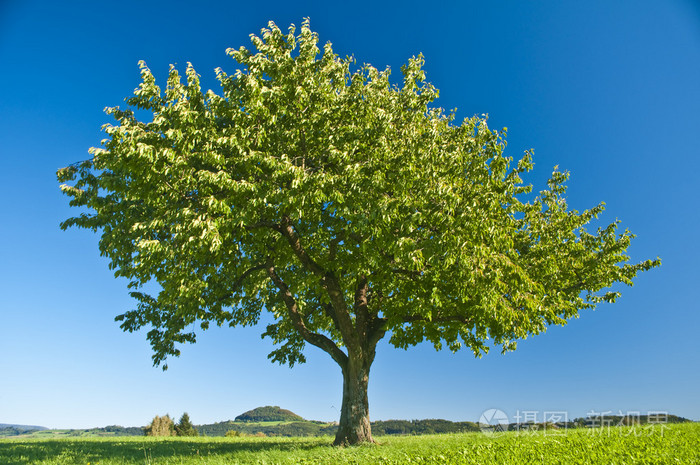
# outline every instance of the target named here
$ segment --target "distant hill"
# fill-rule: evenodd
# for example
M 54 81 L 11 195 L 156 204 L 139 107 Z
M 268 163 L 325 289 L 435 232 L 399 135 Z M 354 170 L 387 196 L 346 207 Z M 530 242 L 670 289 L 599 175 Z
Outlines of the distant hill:
M 281 421 L 286 422 L 290 421 L 301 422 L 307 421 L 304 418 L 286 409 L 282 409 L 278 406 L 266 406 L 262 407 L 259 407 L 243 413 L 235 418 L 235 421 L 250 422 L 279 422 Z
M 10 428 L 14 428 L 20 430 L 30 431 L 30 430 L 34 431 L 47 430 L 48 428 L 41 426 L 24 425 L 12 424 L 6 424 L 0 423 L 0 429 Z
M 23 431 L 43 431 L 49 429 L 44 426 L 21 425 L 14 425 L 6 423 L 0 423 L 0 429 L 11 428 L 12 428 Z
M 277 422 L 273 421 L 265 422 L 228 421 L 211 424 L 194 426 L 201 436 L 224 436 L 227 432 L 232 431 L 245 435 L 285 436 L 286 437 L 302 437 L 331 435 L 335 434 L 338 426 L 334 423 L 330 423 L 315 421 L 305 421 L 283 422 Z
M 0 424 L 0 437 L 4 437 L 21 436 L 31 435 L 38 432 L 48 430 L 46 427 L 29 425 L 7 424 Z

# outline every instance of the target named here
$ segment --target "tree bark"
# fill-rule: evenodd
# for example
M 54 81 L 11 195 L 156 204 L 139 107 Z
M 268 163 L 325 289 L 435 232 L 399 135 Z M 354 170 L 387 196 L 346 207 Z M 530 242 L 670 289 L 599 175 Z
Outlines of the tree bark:
M 367 276 L 359 276 L 356 283 L 353 310 L 356 317 L 354 322 L 345 299 L 343 288 L 334 272 L 323 268 L 310 256 L 289 217 L 285 216 L 280 224 L 275 226 L 275 230 L 285 237 L 292 250 L 306 270 L 317 276 L 328 295 L 329 303 L 322 308 L 332 320 L 341 337 L 347 351 L 347 355 L 329 338 L 323 335 L 309 330 L 294 297 L 288 287 L 276 273 L 272 260 L 269 256 L 266 266 L 268 274 L 279 290 L 280 295 L 288 310 L 289 316 L 296 329 L 305 341 L 326 351 L 340 365 L 343 375 L 343 395 L 339 426 L 334 445 L 353 445 L 363 443 L 373 443 L 369 415 L 368 392 L 367 394 L 370 368 L 375 356 L 377 343 L 385 334 L 386 319 L 378 317 L 378 313 L 369 309 L 369 286 Z
M 372 361 L 360 356 L 350 356 L 342 370 L 343 374 L 343 395 L 339 426 L 334 443 L 337 446 L 353 445 L 363 443 L 373 443 L 370 423 L 368 397 L 367 393 L 370 367 Z
M 384 337 L 386 320 L 370 313 L 367 307 L 367 281 L 363 276 L 358 282 L 357 291 L 355 297 L 355 308 L 357 316 L 358 337 L 360 341 L 360 350 L 354 350 L 348 347 L 348 355 L 346 361 L 340 365 L 343 373 L 343 396 L 339 426 L 334 445 L 352 445 L 364 443 L 375 443 L 371 433 L 371 427 L 369 415 L 368 388 L 370 369 L 375 357 L 377 343 Z

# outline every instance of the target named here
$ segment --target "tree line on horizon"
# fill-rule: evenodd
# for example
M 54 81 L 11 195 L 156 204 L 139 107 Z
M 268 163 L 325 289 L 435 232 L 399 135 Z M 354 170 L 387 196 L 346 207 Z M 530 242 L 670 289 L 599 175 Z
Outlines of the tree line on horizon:
M 335 435 L 338 428 L 338 424 L 309 420 L 293 421 L 271 420 L 255 422 L 238 420 L 234 421 L 230 420 L 212 424 L 192 425 L 189 415 L 185 414 L 176 425 L 169 415 L 155 417 L 147 427 L 125 427 L 116 425 L 82 430 L 71 430 L 70 435 L 129 436 L 192 436 L 229 437 L 252 436 L 288 437 L 309 437 Z M 466 421 L 456 422 L 440 419 L 426 419 L 422 420 L 383 420 L 372 422 L 371 427 L 378 435 L 414 435 L 477 432 L 481 429 L 478 423 Z M 551 428 L 569 429 L 597 427 L 601 428 L 617 426 L 646 425 L 653 423 L 657 420 L 647 415 L 635 416 L 606 415 L 577 418 L 566 422 L 552 423 L 512 423 L 503 427 L 509 431 Z M 10 437 L 31 434 L 37 430 L 15 426 L 0 428 L 0 437 Z M 692 422 L 686 418 L 670 414 L 664 416 L 664 423 L 670 424 Z

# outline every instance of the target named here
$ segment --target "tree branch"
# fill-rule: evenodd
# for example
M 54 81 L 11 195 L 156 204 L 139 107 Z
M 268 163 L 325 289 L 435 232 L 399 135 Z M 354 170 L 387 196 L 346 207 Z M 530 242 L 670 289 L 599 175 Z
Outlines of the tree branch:
M 268 228 L 280 232 L 282 232 L 279 224 L 269 221 L 262 220 L 250 225 L 243 225 L 244 229 L 251 230 L 263 228 Z
M 430 319 L 426 317 L 418 315 L 407 315 L 399 319 L 404 323 L 420 322 L 441 323 L 455 323 L 471 324 L 472 322 L 469 318 L 455 315 L 438 317 Z
M 279 225 L 279 231 L 287 240 L 295 254 L 306 268 L 313 273 L 321 277 L 325 274 L 325 270 L 312 259 L 302 245 L 300 239 L 289 218 L 285 216 L 282 221 L 281 225 Z
M 267 264 L 261 264 L 252 267 L 248 269 L 240 276 L 234 282 L 231 287 L 233 291 L 222 298 L 226 299 L 231 298 L 236 290 L 241 287 L 245 279 L 255 272 L 267 269 Z
M 388 321 L 386 318 L 374 318 L 369 328 L 368 333 L 368 345 L 373 348 L 377 346 L 376 345 L 384 336 L 386 332 L 386 325 Z
M 330 339 L 324 335 L 312 332 L 308 329 L 300 313 L 296 302 L 285 282 L 278 276 L 271 261 L 269 260 L 265 267 L 270 278 L 277 287 L 286 306 L 291 320 L 294 326 L 304 340 L 328 353 L 343 370 L 347 364 L 347 355 Z
M 343 294 L 343 290 L 333 272 L 326 270 L 313 260 L 303 246 L 297 233 L 289 218 L 285 216 L 280 226 L 279 232 L 286 238 L 293 251 L 305 268 L 320 277 L 321 284 L 328 293 L 333 309 L 335 315 L 333 319 L 338 329 L 341 333 L 344 342 L 349 350 L 356 350 L 360 349 L 359 341 Z
M 370 320 L 370 316 L 368 308 L 368 284 L 366 276 L 363 275 L 358 277 L 356 287 L 354 299 L 354 306 L 356 318 L 356 328 L 366 337 L 369 331 L 368 327 Z
M 404 275 L 405 275 L 411 278 L 416 278 L 422 276 L 422 272 L 421 271 L 417 271 L 404 269 L 391 269 L 390 271 L 395 274 Z
M 333 262 L 335 260 L 337 252 L 337 248 L 339 244 L 343 239 L 342 235 L 339 235 L 329 241 L 329 261 Z

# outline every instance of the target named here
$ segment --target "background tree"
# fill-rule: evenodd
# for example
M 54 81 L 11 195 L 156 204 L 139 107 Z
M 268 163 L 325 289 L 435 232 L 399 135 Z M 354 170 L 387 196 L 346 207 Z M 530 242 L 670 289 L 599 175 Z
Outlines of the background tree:
M 272 23 L 251 39 L 255 49 L 227 50 L 241 67 L 232 75 L 216 69 L 223 95 L 201 90 L 198 75 L 188 63 L 185 84 L 172 66 L 164 93 L 145 63 L 141 63 L 142 81 L 126 109 L 108 108 L 118 124 L 105 126 L 104 148 L 91 148 L 91 159 L 58 171 L 63 191 L 72 197 L 70 205 L 89 209 L 61 224 L 101 231 L 100 252 L 108 258 L 116 276 L 128 277 L 138 308 L 117 317 L 126 332 L 148 327 L 155 365 L 180 354 L 179 343 L 195 342 L 194 325 L 255 325 L 264 309 L 275 317 L 264 333 L 279 345 L 269 356 L 274 361 L 291 365 L 305 361 L 303 350 L 307 343 L 326 351 L 343 371 L 343 398 L 336 444 L 371 441 L 367 387 L 377 342 L 389 333 L 389 342 L 400 349 L 428 340 L 438 349 L 470 349 L 478 357 L 494 346 L 513 351 L 517 340 L 540 332 L 604 301 L 613 302 L 619 293 L 607 289 L 617 283 L 629 284 L 637 273 L 659 264 L 659 260 L 630 264 L 625 253 L 633 236 L 629 231 L 617 232 L 617 222 L 590 233 L 585 226 L 603 212 L 603 203 L 582 212 L 568 209 L 564 198 L 567 173 L 555 170 L 545 190 L 535 197 L 520 176 L 534 167 L 529 151 L 513 166 L 504 153 L 506 133 L 489 129 L 485 119 L 474 117 L 454 125 L 454 115 L 430 106 L 439 93 L 424 77 L 421 55 L 402 67 L 402 85 L 391 85 L 390 72 L 367 65 L 353 71 L 354 59 L 339 59 L 328 42 L 320 52 L 316 35 L 305 21 L 298 35 L 292 25 L 287 35 Z M 140 288 L 153 280 L 161 287 L 157 296 L 145 294 Z M 133 108 L 152 114 L 152 120 L 138 120 Z
M 198 432 L 193 425 L 190 420 L 189 415 L 185 412 L 181 417 L 178 423 L 174 427 L 175 432 L 177 436 L 199 436 Z
M 152 421 L 149 426 L 146 427 L 145 434 L 148 436 L 175 436 L 175 429 L 173 421 L 167 414 L 162 417 L 156 415 Z

